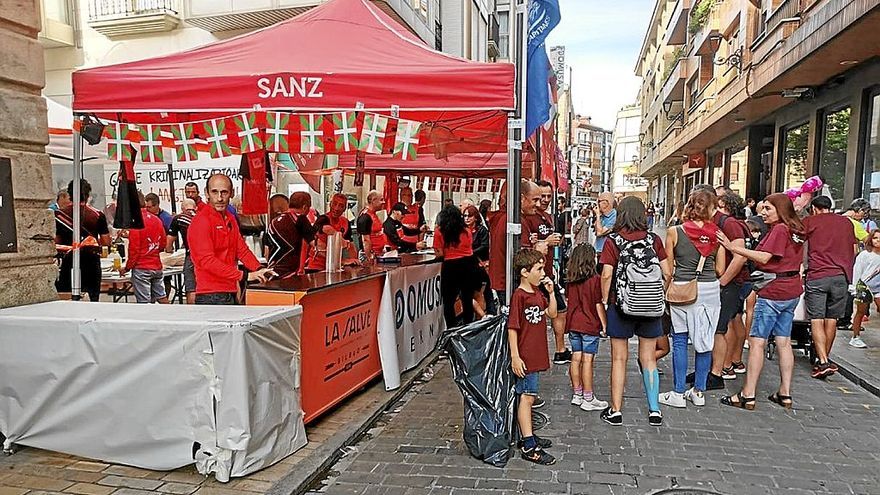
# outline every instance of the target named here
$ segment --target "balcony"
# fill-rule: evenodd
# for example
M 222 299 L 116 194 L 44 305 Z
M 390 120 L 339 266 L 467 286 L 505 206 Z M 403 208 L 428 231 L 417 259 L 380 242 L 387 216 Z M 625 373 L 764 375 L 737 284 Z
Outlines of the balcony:
M 693 5 L 693 0 L 678 0 L 674 7 L 664 35 L 663 44 L 670 46 L 684 45 L 687 41 L 687 28 L 690 11 Z
M 177 0 L 88 0 L 88 22 L 90 27 L 110 38 L 168 31 L 175 29 L 181 24 L 179 5 Z
M 318 5 L 321 1 L 315 0 L 189 0 L 186 19 L 187 23 L 213 33 L 226 31 L 249 30 L 263 28 L 294 17 Z
M 694 48 L 693 55 L 712 55 L 709 39 L 714 36 L 719 34 L 720 19 L 718 7 L 714 0 L 702 0 L 692 9 L 689 19 L 688 31 L 691 38 L 691 43 Z
M 690 70 L 691 58 L 686 57 L 684 58 L 679 58 L 675 63 L 661 89 L 659 103 L 670 102 L 683 101 L 685 96 L 685 87 L 687 79 L 690 74 Z

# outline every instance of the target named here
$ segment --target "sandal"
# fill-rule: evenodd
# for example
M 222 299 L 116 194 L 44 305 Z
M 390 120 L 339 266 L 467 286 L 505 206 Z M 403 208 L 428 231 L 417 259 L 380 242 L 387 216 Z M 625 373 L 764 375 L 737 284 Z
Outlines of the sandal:
M 793 403 L 792 397 L 787 395 L 782 395 L 778 393 L 780 392 L 776 392 L 767 397 L 770 401 L 786 409 L 792 409 Z
M 731 396 L 723 396 L 721 399 L 721 404 L 751 411 L 755 409 L 756 405 L 756 397 L 746 397 L 742 395 L 741 391 Z

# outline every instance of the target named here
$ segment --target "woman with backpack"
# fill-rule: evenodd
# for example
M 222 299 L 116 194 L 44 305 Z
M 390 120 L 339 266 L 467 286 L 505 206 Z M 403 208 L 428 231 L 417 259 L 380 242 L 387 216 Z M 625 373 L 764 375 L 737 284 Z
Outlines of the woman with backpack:
M 627 196 L 618 204 L 616 221 L 602 251 L 600 262 L 602 266 L 602 301 L 607 307 L 607 336 L 611 338 L 612 356 L 611 383 L 611 405 L 602 412 L 600 417 L 609 424 L 616 426 L 622 424 L 623 420 L 621 412 L 628 355 L 628 339 L 635 335 L 639 337 L 639 359 L 642 366 L 642 375 L 649 412 L 648 423 L 657 427 L 663 423 L 659 405 L 659 377 L 656 361 L 657 339 L 663 335 L 661 317 L 664 311 L 664 281 L 669 277 L 669 265 L 663 261 L 667 256 L 660 237 L 648 231 L 645 204 L 635 196 Z
M 717 198 L 713 191 L 698 188 L 690 196 L 684 211 L 684 224 L 668 228 L 666 243 L 667 258 L 674 260 L 673 280 L 667 294 L 672 325 L 674 390 L 660 395 L 660 404 L 680 408 L 686 407 L 686 399 L 698 406 L 706 405 L 703 393 L 707 390 L 707 381 L 712 362 L 712 350 L 721 307 L 719 277 L 724 273 L 726 266 L 725 250 L 720 247 L 715 233 L 721 231 L 713 221 Z M 688 338 L 693 342 L 695 354 L 695 379 L 693 388 L 686 389 L 686 377 L 688 365 Z
M 742 390 L 734 395 L 722 397 L 721 403 L 725 405 L 754 411 L 756 404 L 756 390 L 764 362 L 763 356 L 769 335 L 774 336 L 777 349 L 780 374 L 780 384 L 777 391 L 769 396 L 769 400 L 789 410 L 793 403 L 790 391 L 794 360 L 791 344 L 791 334 L 795 308 L 803 291 L 803 284 L 800 274 L 805 238 L 804 227 L 795 210 L 791 200 L 785 193 L 775 193 L 766 198 L 761 214 L 771 229 L 754 250 L 735 245 L 721 232 L 716 234 L 721 245 L 731 253 L 741 255 L 755 262 L 762 273 L 761 281 L 755 281 L 756 300 L 753 323 L 749 335 L 749 354 L 758 358 L 748 360 L 746 380 Z

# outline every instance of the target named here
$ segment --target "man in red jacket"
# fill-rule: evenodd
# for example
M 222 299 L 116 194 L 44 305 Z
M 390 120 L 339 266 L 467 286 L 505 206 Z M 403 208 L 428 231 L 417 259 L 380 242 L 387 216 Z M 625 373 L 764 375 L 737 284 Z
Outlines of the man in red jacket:
M 242 238 L 236 220 L 227 210 L 229 202 L 234 195 L 232 180 L 224 174 L 214 174 L 207 181 L 205 191 L 208 202 L 201 205 L 191 223 L 187 234 L 191 257 L 195 268 L 196 282 L 196 304 L 234 305 L 240 301 L 239 292 L 239 283 L 242 274 L 238 268 L 239 260 L 249 271 L 248 280 L 264 282 L 276 273 L 262 267 Z
M 129 244 L 128 258 L 124 267 L 120 268 L 120 275 L 124 275 L 131 270 L 131 283 L 137 303 L 168 303 L 163 280 L 163 267 L 160 257 L 160 252 L 164 251 L 166 244 L 166 233 L 162 220 L 145 208 L 143 195 L 140 196 L 144 225 L 144 229 L 130 229 L 128 234 Z

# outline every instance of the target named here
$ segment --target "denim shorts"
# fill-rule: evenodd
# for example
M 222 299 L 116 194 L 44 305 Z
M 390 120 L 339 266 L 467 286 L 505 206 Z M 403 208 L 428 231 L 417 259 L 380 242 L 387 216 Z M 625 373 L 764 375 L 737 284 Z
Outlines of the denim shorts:
M 130 278 L 133 291 L 137 302 L 140 303 L 154 303 L 163 298 L 166 297 L 163 278 L 164 278 L 162 270 L 137 269 L 132 269 Z
M 515 386 L 515 392 L 520 395 L 530 395 L 534 396 L 538 395 L 538 389 L 539 385 L 538 372 L 527 373 L 523 378 L 516 377 Z
M 771 336 L 790 338 L 792 331 L 792 325 L 794 318 L 794 311 L 798 304 L 800 298 L 798 297 L 788 300 L 770 300 L 758 297 L 755 306 L 752 327 L 749 335 L 752 337 L 767 339 Z
M 574 353 L 581 352 L 594 355 L 598 352 L 600 337 L 577 332 L 569 332 L 568 335 L 571 346 Z

